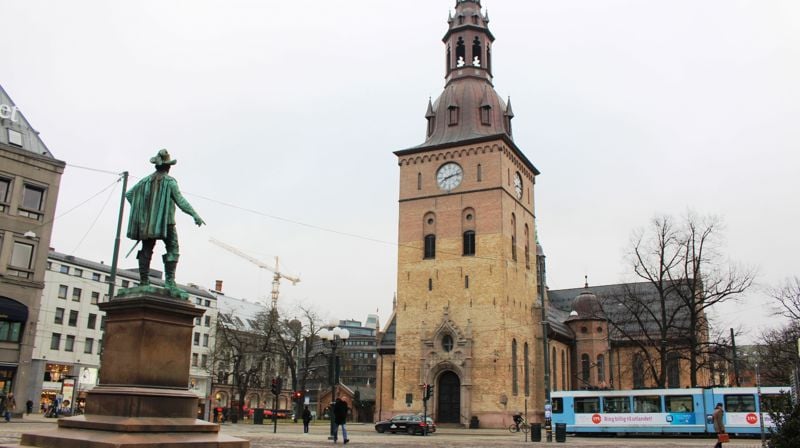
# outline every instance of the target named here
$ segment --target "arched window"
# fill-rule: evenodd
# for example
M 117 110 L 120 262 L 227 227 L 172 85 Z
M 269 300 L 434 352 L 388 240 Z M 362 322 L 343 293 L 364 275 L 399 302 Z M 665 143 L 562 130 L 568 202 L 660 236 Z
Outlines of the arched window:
M 632 365 L 633 375 L 633 386 L 635 389 L 644 388 L 644 360 L 640 354 L 635 354 Z
M 554 346 L 552 349 L 552 354 L 550 362 L 552 366 L 552 390 L 558 390 L 557 365 L 557 354 L 556 349 Z
M 530 396 L 530 387 L 529 364 L 530 366 L 529 347 L 527 341 L 524 345 L 524 368 L 523 366 L 524 374 L 524 380 L 525 396 Z
M 680 357 L 678 353 L 672 352 L 667 355 L 666 373 L 667 375 L 667 388 L 680 388 Z
M 491 124 L 491 106 L 489 105 L 488 105 L 481 106 L 480 111 L 481 124 L 486 126 L 490 126 Z
M 466 59 L 466 54 L 465 45 L 462 37 L 459 37 L 456 43 L 456 52 L 457 68 L 460 63 L 464 63 Z
M 599 354 L 597 357 L 597 376 L 598 386 L 604 386 L 605 378 L 605 359 L 603 354 Z
M 446 57 L 446 72 L 444 73 L 448 73 L 452 66 L 451 52 L 451 48 L 448 44 L 447 48 Z
M 463 256 L 475 256 L 475 232 L 471 230 L 468 231 L 464 232 L 463 237 Z
M 434 259 L 436 251 L 436 235 L 430 234 L 425 236 L 424 241 L 424 259 Z
M 448 107 L 448 125 L 451 126 L 457 125 L 459 120 L 459 109 L 456 105 L 452 105 Z
M 590 385 L 590 358 L 588 354 L 585 353 L 581 355 L 581 378 L 583 383 L 584 389 Z
M 524 245 L 524 253 L 525 259 L 526 269 L 530 270 L 530 246 L 529 227 L 527 222 L 524 227 L 524 236 L 525 240 Z
M 566 382 L 567 376 L 567 370 L 566 355 L 565 350 L 561 350 L 561 382 L 563 390 L 570 390 L 570 385 Z
M 481 43 L 480 38 L 476 36 L 473 41 L 472 46 L 472 53 L 473 61 L 477 61 L 479 64 L 483 60 L 482 53 L 482 47 Z
M 512 339 L 512 366 L 511 364 L 512 372 L 512 395 L 518 395 L 518 383 L 517 360 L 517 343 L 516 339 Z
M 516 217 L 514 213 L 511 213 L 511 248 L 512 260 L 516 262 L 517 260 L 517 254 L 516 247 L 517 243 L 516 226 Z

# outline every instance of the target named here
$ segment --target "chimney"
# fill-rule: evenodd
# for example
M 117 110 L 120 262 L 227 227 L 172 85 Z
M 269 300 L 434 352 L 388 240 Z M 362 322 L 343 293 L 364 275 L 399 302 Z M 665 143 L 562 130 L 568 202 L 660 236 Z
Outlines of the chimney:
M 221 280 L 216 280 L 215 283 L 215 291 L 221 293 L 222 293 L 222 289 L 223 281 Z

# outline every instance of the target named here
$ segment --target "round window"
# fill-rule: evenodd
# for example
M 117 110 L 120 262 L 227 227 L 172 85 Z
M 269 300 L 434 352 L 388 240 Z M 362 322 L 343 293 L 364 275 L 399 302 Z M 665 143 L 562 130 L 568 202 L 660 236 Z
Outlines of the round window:
M 429 218 L 427 221 L 427 224 L 432 225 L 434 223 L 434 219 L 433 218 Z
M 604 332 L 603 331 L 603 328 L 599 326 L 597 328 L 597 332 L 600 333 Z
M 473 215 L 471 214 L 467 214 L 466 216 L 466 220 L 469 221 L 471 221 L 473 219 Z
M 445 352 L 450 352 L 453 348 L 453 338 L 448 334 L 449 335 L 444 335 L 442 338 L 442 347 Z
M 588 328 L 584 326 L 580 328 L 581 333 L 588 333 Z

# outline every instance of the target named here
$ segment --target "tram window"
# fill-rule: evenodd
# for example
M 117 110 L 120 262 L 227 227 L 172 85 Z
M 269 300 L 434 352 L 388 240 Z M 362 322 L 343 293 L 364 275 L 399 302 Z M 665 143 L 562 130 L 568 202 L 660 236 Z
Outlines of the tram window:
M 574 401 L 574 407 L 575 413 L 596 413 L 600 410 L 599 403 L 599 398 L 595 397 L 582 397 L 580 398 L 576 397 Z
M 604 402 L 604 413 L 630 413 L 630 401 L 629 397 L 604 397 L 603 404 Z
M 791 408 L 791 403 L 789 394 L 764 394 L 761 399 L 763 411 L 768 412 L 785 412 L 786 410 Z
M 563 413 L 563 398 L 557 397 L 559 398 L 552 398 L 552 413 L 559 414 Z
M 660 396 L 635 396 L 634 399 L 634 413 L 660 413 L 661 409 Z
M 688 395 L 686 396 L 666 396 L 665 398 L 666 412 L 694 412 L 692 396 Z
M 728 412 L 756 412 L 755 399 L 753 395 L 727 395 L 724 397 L 725 405 L 725 410 Z

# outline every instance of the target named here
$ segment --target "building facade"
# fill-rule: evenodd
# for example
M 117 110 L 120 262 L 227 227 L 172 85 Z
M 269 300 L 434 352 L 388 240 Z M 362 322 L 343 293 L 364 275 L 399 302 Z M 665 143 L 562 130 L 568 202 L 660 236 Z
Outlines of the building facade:
M 38 382 L 38 376 L 32 370 L 31 360 L 34 349 L 41 298 L 44 287 L 48 253 L 61 176 L 65 166 L 64 162 L 55 159 L 23 114 L 4 89 L 0 86 L 0 393 L 14 392 L 18 402 L 24 403 Z
M 503 427 L 511 423 L 513 414 L 529 408 L 532 420 L 541 420 L 544 402 L 541 302 L 537 297 L 537 277 L 534 247 L 535 235 L 534 186 L 538 171 L 513 140 L 511 106 L 494 91 L 492 52 L 494 39 L 479 0 L 458 0 L 444 37 L 446 64 L 446 86 L 437 100 L 428 104 L 426 141 L 421 145 L 396 152 L 400 169 L 397 302 L 393 314 L 379 341 L 377 418 L 423 410 L 422 384 L 434 384 L 434 396 L 427 404 L 429 413 L 440 423 L 467 424 L 477 419 L 481 427 Z
M 107 301 L 111 270 L 109 265 L 51 251 L 48 258 L 34 347 L 31 360 L 31 372 L 36 381 L 20 398 L 31 399 L 38 405 L 49 405 L 64 389 L 64 379 L 75 379 L 74 405 L 82 409 L 86 392 L 97 383 L 105 324 L 105 313 L 99 309 L 98 304 Z M 210 374 L 202 364 L 207 361 L 214 343 L 212 330 L 216 315 L 216 297 L 194 285 L 182 285 L 196 306 L 207 311 L 204 315 L 196 319 L 193 339 L 189 389 L 198 394 L 198 416 L 203 418 L 210 393 Z M 116 288 L 124 288 L 138 286 L 139 279 L 137 270 L 117 270 Z M 150 269 L 151 283 L 158 285 L 162 284 L 159 271 Z

